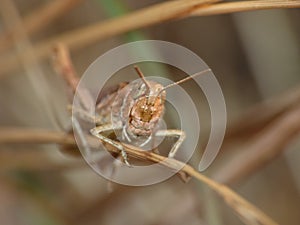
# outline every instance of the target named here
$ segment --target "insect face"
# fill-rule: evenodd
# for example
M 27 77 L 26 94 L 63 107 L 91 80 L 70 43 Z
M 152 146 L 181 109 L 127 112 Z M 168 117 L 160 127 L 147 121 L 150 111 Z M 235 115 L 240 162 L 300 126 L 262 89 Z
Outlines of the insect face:
M 159 120 L 162 116 L 164 111 L 164 104 L 166 95 L 165 91 L 160 91 L 164 88 L 161 84 L 154 82 L 148 80 L 149 89 L 146 94 L 147 95 L 142 96 L 135 100 L 135 102 L 130 112 L 129 119 L 130 117 L 129 126 L 129 131 L 134 134 L 138 136 L 147 136 L 151 134 L 155 128 Z

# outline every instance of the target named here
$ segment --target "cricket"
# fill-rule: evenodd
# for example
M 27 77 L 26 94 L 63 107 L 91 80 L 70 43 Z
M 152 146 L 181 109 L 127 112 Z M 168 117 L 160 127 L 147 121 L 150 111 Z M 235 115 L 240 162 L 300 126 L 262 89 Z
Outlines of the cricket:
M 206 69 L 166 86 L 154 81 L 147 80 L 140 68 L 134 64 L 134 69 L 140 79 L 130 82 L 121 83 L 104 94 L 99 97 L 95 108 L 97 113 L 94 119 L 89 113 L 77 110 L 78 114 L 81 118 L 95 122 L 96 126 L 90 130 L 90 133 L 101 140 L 102 142 L 107 143 L 117 148 L 120 152 L 125 165 L 130 166 L 126 152 L 121 144 L 124 142 L 141 148 L 150 143 L 153 147 L 150 149 L 153 150 L 155 145 L 155 139 L 158 137 L 171 137 L 178 138 L 168 153 L 168 157 L 173 158 L 186 137 L 185 132 L 179 129 L 159 129 L 159 123 L 163 116 L 165 111 L 166 90 L 174 86 L 211 71 L 211 69 Z M 56 49 L 56 58 L 58 70 L 63 76 L 73 91 L 75 91 L 80 78 L 75 73 L 74 69 L 67 50 L 63 45 L 59 45 Z M 105 134 L 110 133 L 116 131 L 120 131 L 121 140 L 117 141 L 110 138 Z M 87 97 L 82 95 L 82 101 Z M 82 105 L 87 105 L 84 101 Z

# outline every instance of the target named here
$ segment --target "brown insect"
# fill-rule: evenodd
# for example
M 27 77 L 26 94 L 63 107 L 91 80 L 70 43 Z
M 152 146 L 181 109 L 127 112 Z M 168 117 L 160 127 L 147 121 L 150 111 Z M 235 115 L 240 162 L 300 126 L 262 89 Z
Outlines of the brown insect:
M 102 142 L 107 143 L 119 149 L 125 163 L 129 166 L 126 152 L 121 143 L 125 142 L 142 148 L 149 144 L 154 146 L 154 142 L 157 137 L 164 137 L 169 136 L 178 138 L 168 154 L 169 157 L 174 157 L 177 151 L 185 138 L 184 131 L 176 129 L 160 129 L 160 123 L 165 110 L 166 89 L 189 80 L 212 70 L 207 69 L 171 84 L 164 87 L 160 83 L 153 81 L 147 81 L 140 69 L 136 66 L 133 66 L 141 79 L 128 83 L 121 83 L 98 97 L 98 102 L 96 106 L 96 114 L 95 118 L 90 114 L 89 109 L 93 101 L 89 93 L 86 89 L 77 90 L 81 104 L 84 110 L 73 108 L 73 112 L 77 114 L 82 119 L 88 122 L 96 123 L 96 127 L 90 130 L 91 134 L 100 139 Z M 62 44 L 55 47 L 55 67 L 58 71 L 65 79 L 72 90 L 75 93 L 79 80 L 74 69 L 67 50 Z M 110 131 L 114 131 L 119 139 L 119 141 L 114 140 L 103 134 Z
M 96 109 L 101 109 L 98 116 L 100 118 L 106 118 L 107 124 L 100 124 L 91 130 L 91 133 L 103 141 L 108 143 L 114 146 L 120 150 L 125 163 L 129 165 L 127 158 L 126 152 L 121 144 L 103 135 L 104 132 L 111 131 L 119 131 L 121 140 L 138 147 L 142 147 L 149 143 L 154 142 L 156 137 L 161 136 L 166 137 L 164 136 L 178 137 L 178 139 L 172 147 L 167 157 L 174 157 L 177 151 L 185 138 L 185 133 L 181 130 L 173 129 L 159 130 L 159 123 L 164 113 L 164 105 L 166 97 L 166 89 L 212 70 L 209 69 L 205 70 L 164 87 L 159 83 L 152 81 L 147 81 L 140 69 L 136 66 L 133 66 L 141 79 L 132 82 L 120 88 L 115 92 L 104 97 L 105 100 L 100 101 Z

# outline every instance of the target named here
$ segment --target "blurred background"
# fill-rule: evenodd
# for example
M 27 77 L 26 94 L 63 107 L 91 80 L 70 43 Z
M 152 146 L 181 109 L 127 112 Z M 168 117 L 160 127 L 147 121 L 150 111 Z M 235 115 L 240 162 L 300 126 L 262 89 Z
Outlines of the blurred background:
M 216 160 L 203 174 L 228 185 L 271 217 L 280 224 L 300 225 L 300 183 L 299 168 L 300 152 L 299 148 L 300 114 L 300 13 L 299 9 L 277 9 L 208 16 L 196 16 L 158 23 L 129 32 L 109 33 L 102 34 L 94 25 L 137 10 L 167 1 L 149 0 L 52 0 L 1 0 L 0 7 L 0 156 L 0 224 L 32 224 L 62 225 L 73 224 L 146 224 L 150 225 L 169 224 L 237 225 L 242 223 L 232 210 L 213 192 L 201 183 L 193 179 L 184 184 L 177 175 L 164 182 L 146 187 L 131 187 L 113 184 L 113 192 L 108 192 L 108 182 L 97 174 L 85 163 L 76 149 L 62 152 L 62 140 L 55 136 L 69 131 L 71 126 L 70 116 L 67 107 L 70 94 L 64 81 L 53 68 L 51 46 L 56 41 L 67 41 L 75 67 L 80 77 L 95 59 L 105 52 L 126 42 L 148 39 L 164 40 L 184 46 L 199 55 L 212 69 L 222 88 L 227 107 L 228 126 L 224 144 Z M 203 132 L 199 144 L 199 149 L 189 163 L 196 168 L 210 130 L 210 117 L 208 105 L 202 93 L 191 83 L 183 84 L 195 101 L 200 112 Z M 145 74 L 155 73 L 176 80 L 184 76 L 179 70 L 158 64 L 142 67 Z M 111 83 L 116 83 L 133 78 L 130 69 L 124 69 Z M 104 25 L 126 31 L 126 23 Z M 96 37 L 84 42 L 85 36 L 94 32 Z M 36 139 L 27 137 L 31 134 L 36 135 Z M 47 139 L 56 140 L 58 144 L 52 142 Z

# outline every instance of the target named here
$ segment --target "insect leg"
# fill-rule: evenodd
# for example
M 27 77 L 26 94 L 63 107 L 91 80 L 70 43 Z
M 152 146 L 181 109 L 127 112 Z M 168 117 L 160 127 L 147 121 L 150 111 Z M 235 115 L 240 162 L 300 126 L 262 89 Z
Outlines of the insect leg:
M 84 108 L 86 110 L 90 112 L 91 107 L 93 104 L 93 99 L 89 91 L 82 85 L 78 87 L 78 86 L 80 79 L 76 72 L 72 61 L 70 57 L 69 49 L 65 45 L 61 44 L 57 44 L 54 48 L 54 55 L 55 57 L 53 61 L 54 67 L 59 74 L 64 78 L 68 86 L 72 91 L 72 96 L 69 96 L 71 100 L 77 90 L 78 94 L 78 95 L 80 102 Z
M 171 129 L 169 130 L 161 130 L 157 131 L 155 135 L 158 136 L 174 136 L 178 137 L 178 139 L 173 146 L 168 155 L 168 157 L 173 158 L 174 158 L 175 155 L 180 146 L 184 140 L 186 135 L 185 136 L 185 132 L 181 130 L 175 130 Z
M 91 134 L 92 134 L 97 137 L 101 140 L 115 147 L 121 151 L 121 154 L 123 158 L 125 163 L 127 166 L 131 166 L 128 161 L 127 158 L 127 154 L 122 145 L 119 143 L 101 134 L 103 132 L 109 131 L 113 131 L 115 129 L 112 124 L 108 124 L 104 125 L 98 126 L 90 130 Z

